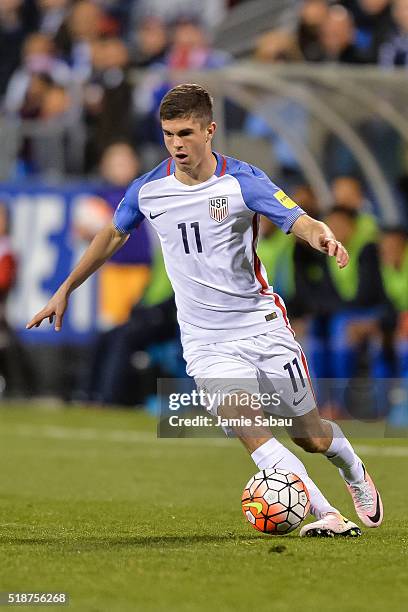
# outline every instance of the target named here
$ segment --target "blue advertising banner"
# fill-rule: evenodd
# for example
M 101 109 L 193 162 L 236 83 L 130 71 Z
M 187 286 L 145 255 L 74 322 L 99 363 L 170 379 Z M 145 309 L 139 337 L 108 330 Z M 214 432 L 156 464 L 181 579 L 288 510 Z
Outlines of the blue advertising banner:
M 35 313 L 44 306 L 85 250 L 87 243 L 76 235 L 74 221 L 75 211 L 81 200 L 96 192 L 90 184 L 81 184 L 55 187 L 33 184 L 28 186 L 0 184 L 0 200 L 9 205 L 12 243 L 18 258 L 18 281 L 8 301 L 8 318 L 10 323 L 17 331 L 24 342 L 43 343 L 75 343 L 87 341 L 97 328 L 96 314 L 97 276 L 92 277 L 72 294 L 61 332 L 56 333 L 51 325 L 44 322 L 39 329 L 25 330 L 25 326 Z

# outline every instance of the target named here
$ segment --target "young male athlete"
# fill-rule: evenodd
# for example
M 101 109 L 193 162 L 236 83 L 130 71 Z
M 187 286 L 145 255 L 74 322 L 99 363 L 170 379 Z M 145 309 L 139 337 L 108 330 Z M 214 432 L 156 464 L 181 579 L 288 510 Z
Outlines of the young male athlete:
M 359 519 L 369 527 L 379 527 L 383 518 L 382 504 L 378 491 L 359 458 L 337 424 L 321 419 L 317 410 L 304 355 L 292 332 L 283 302 L 268 283 L 265 271 L 256 254 L 258 215 L 264 214 L 281 229 L 303 239 L 316 249 L 334 257 L 341 268 L 348 264 L 347 251 L 324 223 L 312 219 L 260 170 L 244 162 L 213 152 L 211 144 L 216 130 L 210 94 L 197 84 L 184 84 L 171 89 L 162 100 L 160 114 L 165 144 L 171 157 L 132 183 L 116 211 L 112 223 L 99 232 L 76 267 L 42 310 L 32 319 L 27 328 L 38 326 L 46 318 L 60 330 L 70 294 L 126 242 L 130 232 L 147 217 L 160 237 L 167 272 L 174 288 L 187 371 L 201 388 L 236 396 L 236 405 L 221 403 L 214 412 L 222 417 L 242 413 L 239 398 L 261 390 L 271 391 L 277 386 L 283 402 L 273 409 L 274 413 L 293 418 L 292 439 L 307 451 L 322 453 L 338 468 L 352 497 Z M 273 437 L 269 428 L 253 426 L 237 428 L 236 432 L 259 469 L 278 467 L 299 474 L 308 488 L 311 500 L 311 512 L 318 520 L 303 527 L 300 535 L 361 535 L 360 529 L 331 506 L 308 475 L 301 461 Z

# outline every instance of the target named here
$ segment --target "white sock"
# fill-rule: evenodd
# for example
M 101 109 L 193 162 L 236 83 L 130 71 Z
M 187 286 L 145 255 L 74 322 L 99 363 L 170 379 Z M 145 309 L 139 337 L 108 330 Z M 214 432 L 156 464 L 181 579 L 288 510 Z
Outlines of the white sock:
M 290 451 L 274 438 L 272 438 L 263 444 L 254 451 L 251 456 L 259 470 L 270 468 L 280 468 L 294 473 L 302 479 L 306 486 L 309 492 L 311 506 L 310 513 L 319 519 L 328 512 L 338 512 L 338 510 L 331 505 L 308 475 L 305 467 L 301 461 Z
M 362 462 L 355 452 L 349 441 L 345 437 L 340 427 L 335 422 L 329 421 L 325 421 L 331 425 L 333 432 L 333 439 L 331 444 L 327 451 L 324 453 L 331 463 L 338 467 L 341 475 L 350 484 L 361 482 L 364 478 L 364 472 Z

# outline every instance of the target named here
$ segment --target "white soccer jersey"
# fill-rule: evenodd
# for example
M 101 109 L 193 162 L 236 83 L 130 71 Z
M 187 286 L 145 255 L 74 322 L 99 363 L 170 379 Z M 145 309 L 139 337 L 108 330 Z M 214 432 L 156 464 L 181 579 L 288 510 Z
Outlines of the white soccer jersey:
M 183 346 L 198 345 L 241 339 L 260 334 L 288 323 L 283 302 L 269 284 L 265 270 L 256 254 L 258 227 L 258 214 L 263 214 L 285 232 L 289 232 L 294 221 L 305 212 L 292 201 L 259 169 L 241 161 L 215 153 L 217 160 L 216 173 L 205 182 L 191 186 L 181 183 L 174 175 L 175 165 L 172 159 L 166 160 L 153 170 L 133 182 L 115 212 L 114 223 L 119 232 L 128 233 L 147 217 L 160 238 L 167 273 L 174 289 Z

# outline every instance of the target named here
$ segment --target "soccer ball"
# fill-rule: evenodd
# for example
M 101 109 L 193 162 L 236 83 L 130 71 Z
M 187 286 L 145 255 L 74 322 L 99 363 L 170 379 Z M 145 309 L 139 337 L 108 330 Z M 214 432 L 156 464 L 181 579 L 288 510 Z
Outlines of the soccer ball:
M 309 494 L 303 481 L 295 474 L 285 470 L 272 468 L 260 471 L 249 480 L 242 494 L 242 510 L 247 519 L 256 530 L 273 535 L 284 535 L 296 529 L 307 515 L 310 508 Z

